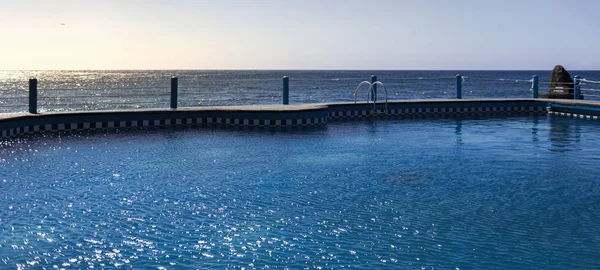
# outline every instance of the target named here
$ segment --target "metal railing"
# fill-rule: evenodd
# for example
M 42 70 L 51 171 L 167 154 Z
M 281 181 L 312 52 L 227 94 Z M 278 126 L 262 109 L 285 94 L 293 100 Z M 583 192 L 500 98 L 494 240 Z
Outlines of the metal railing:
M 356 98 L 349 89 L 353 89 L 367 78 L 353 77 L 327 78 L 319 77 L 301 77 L 296 79 L 286 76 L 282 78 L 262 78 L 193 80 L 188 77 L 179 78 L 175 77 L 170 78 L 170 85 L 166 79 L 164 85 L 153 79 L 151 85 L 135 82 L 108 84 L 93 88 L 88 86 L 67 87 L 61 84 L 46 88 L 34 78 L 30 79 L 26 90 L 19 82 L 3 83 L 17 89 L 0 89 L 0 112 L 13 112 L 26 111 L 33 113 L 52 111 L 135 109 L 145 109 L 235 105 L 266 105 L 299 103 L 351 102 Z M 512 97 L 528 97 L 537 98 L 540 84 L 538 77 L 512 79 L 477 76 L 464 76 L 459 74 L 455 76 L 425 76 L 419 77 L 371 76 L 369 97 L 372 103 L 376 98 L 377 86 L 374 82 L 383 82 L 389 95 L 385 98 L 390 100 L 442 98 L 446 99 Z M 575 76 L 575 82 L 570 84 L 575 90 L 575 99 L 579 98 L 579 93 L 584 90 L 587 96 L 600 96 L 600 81 L 589 80 Z M 500 88 L 505 91 L 495 91 Z

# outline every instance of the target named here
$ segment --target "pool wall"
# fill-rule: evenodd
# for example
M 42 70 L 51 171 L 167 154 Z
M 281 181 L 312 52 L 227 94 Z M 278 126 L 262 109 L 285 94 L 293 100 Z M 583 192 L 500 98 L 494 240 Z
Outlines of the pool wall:
M 420 100 L 398 101 L 392 102 L 387 104 L 387 115 L 385 112 L 386 106 L 379 102 L 375 107 L 371 104 L 350 104 L 346 103 L 336 104 L 327 104 L 328 108 L 329 121 L 342 120 L 352 118 L 360 118 L 379 115 L 409 117 L 451 117 L 463 115 L 464 116 L 474 116 L 500 114 L 517 114 L 546 113 L 547 104 L 538 102 L 532 99 L 505 99 L 501 100 Z
M 551 113 L 561 115 L 567 115 L 596 120 L 600 114 L 600 104 L 591 102 L 539 99 L 501 99 L 453 100 L 412 100 L 383 103 L 343 103 L 296 105 L 258 106 L 227 106 L 221 107 L 110 111 L 44 113 L 36 114 L 25 113 L 0 115 L 0 126 L 1 138 L 9 138 L 38 133 L 64 131 L 93 130 L 110 130 L 132 128 L 150 128 L 180 126 L 224 126 L 246 128 L 287 128 L 324 126 L 329 122 L 366 118 L 409 117 L 437 118 L 442 117 L 472 116 L 524 115 Z
M 268 127 L 285 127 L 289 126 L 300 127 L 324 125 L 327 121 L 327 107 L 322 105 L 293 105 L 289 106 L 262 106 L 201 108 L 193 109 L 189 108 L 175 109 L 110 111 L 50 113 L 30 114 L 28 113 L 7 115 L 0 119 L 0 128 L 3 139 L 21 135 L 46 132 L 84 130 L 101 130 L 125 128 L 149 128 L 190 125 L 220 125 L 263 128 Z
M 566 100 L 561 102 L 553 102 L 549 103 L 549 113 L 553 115 L 570 117 L 584 119 L 589 119 L 598 120 L 600 117 L 600 104 L 595 102 L 577 101 Z

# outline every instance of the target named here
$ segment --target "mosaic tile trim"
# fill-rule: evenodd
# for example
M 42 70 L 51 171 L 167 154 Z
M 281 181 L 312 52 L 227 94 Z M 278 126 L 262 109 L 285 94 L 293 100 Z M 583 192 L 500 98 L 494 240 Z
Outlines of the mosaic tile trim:
M 329 121 L 370 117 L 385 117 L 389 116 L 404 117 L 440 117 L 461 115 L 476 116 L 484 116 L 492 114 L 503 113 L 511 114 L 516 113 L 546 113 L 548 109 L 544 106 L 472 106 L 458 107 L 454 105 L 438 107 L 418 108 L 388 108 L 387 112 L 382 109 L 373 110 L 361 108 L 354 109 L 350 108 L 346 109 L 331 107 L 327 117 L 302 118 L 282 120 L 254 119 L 229 118 L 223 117 L 182 118 L 122 121 L 90 122 L 66 123 L 24 126 L 1 131 L 1 138 L 9 138 L 21 135 L 36 133 L 61 131 L 114 129 L 121 128 L 146 128 L 194 125 L 222 126 L 239 128 L 274 128 L 323 126 Z M 574 118 L 598 119 L 594 116 L 584 116 L 575 114 Z M 570 113 L 558 113 L 565 116 Z
M 551 115 L 558 116 L 568 117 L 572 118 L 585 119 L 592 120 L 596 120 L 600 119 L 600 117 L 599 116 L 591 115 L 580 114 L 564 112 L 549 111 L 548 113 Z
M 423 115 L 466 114 L 490 113 L 499 112 L 518 113 L 541 112 L 546 112 L 547 108 L 539 106 L 500 106 L 498 107 L 452 107 L 444 108 L 446 107 L 434 108 L 402 108 L 388 109 L 387 115 L 399 116 L 406 115 Z M 385 114 L 385 110 L 359 110 L 337 111 L 329 112 L 329 118 L 332 119 L 365 117 L 374 115 Z
M 118 121 L 98 122 L 90 122 L 40 125 L 25 126 L 6 130 L 2 130 L 1 138 L 9 138 L 20 135 L 24 135 L 45 132 L 84 130 L 96 130 L 122 128 L 143 128 L 199 125 L 220 126 L 229 126 L 255 128 L 274 128 L 297 127 L 319 126 L 327 123 L 327 117 L 307 118 L 303 118 L 283 120 L 245 119 L 232 118 L 209 117 L 205 118 L 181 118 L 173 119 L 151 120 Z

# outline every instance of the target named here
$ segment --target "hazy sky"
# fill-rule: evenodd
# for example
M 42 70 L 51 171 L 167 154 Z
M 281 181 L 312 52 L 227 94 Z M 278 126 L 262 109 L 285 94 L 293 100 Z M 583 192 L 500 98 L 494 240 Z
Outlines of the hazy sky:
M 600 69 L 600 0 L 399 0 L 238 0 L 163 0 L 0 0 L 0 69 L 545 69 L 550 69 L 556 64 L 562 64 L 571 69 Z

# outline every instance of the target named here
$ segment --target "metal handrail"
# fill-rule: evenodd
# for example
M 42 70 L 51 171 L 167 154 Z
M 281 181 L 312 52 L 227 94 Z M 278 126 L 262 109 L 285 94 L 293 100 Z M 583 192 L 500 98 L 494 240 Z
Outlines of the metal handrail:
M 363 85 L 367 85 L 371 86 L 371 82 L 367 81 L 363 81 L 359 83 L 355 91 L 354 92 L 353 97 L 354 95 L 354 102 L 356 105 L 357 99 L 357 93 L 361 86 Z M 370 91 L 370 88 L 369 89 Z
M 388 94 L 385 86 L 382 82 L 378 81 L 376 81 L 372 83 L 368 91 L 367 96 L 367 104 L 369 101 L 369 97 L 372 89 L 374 90 L 373 93 L 373 106 L 375 109 L 375 105 L 377 101 L 377 93 L 376 88 L 373 87 L 376 85 L 380 85 L 384 88 L 385 96 L 385 110 L 387 114 L 387 112 Z

